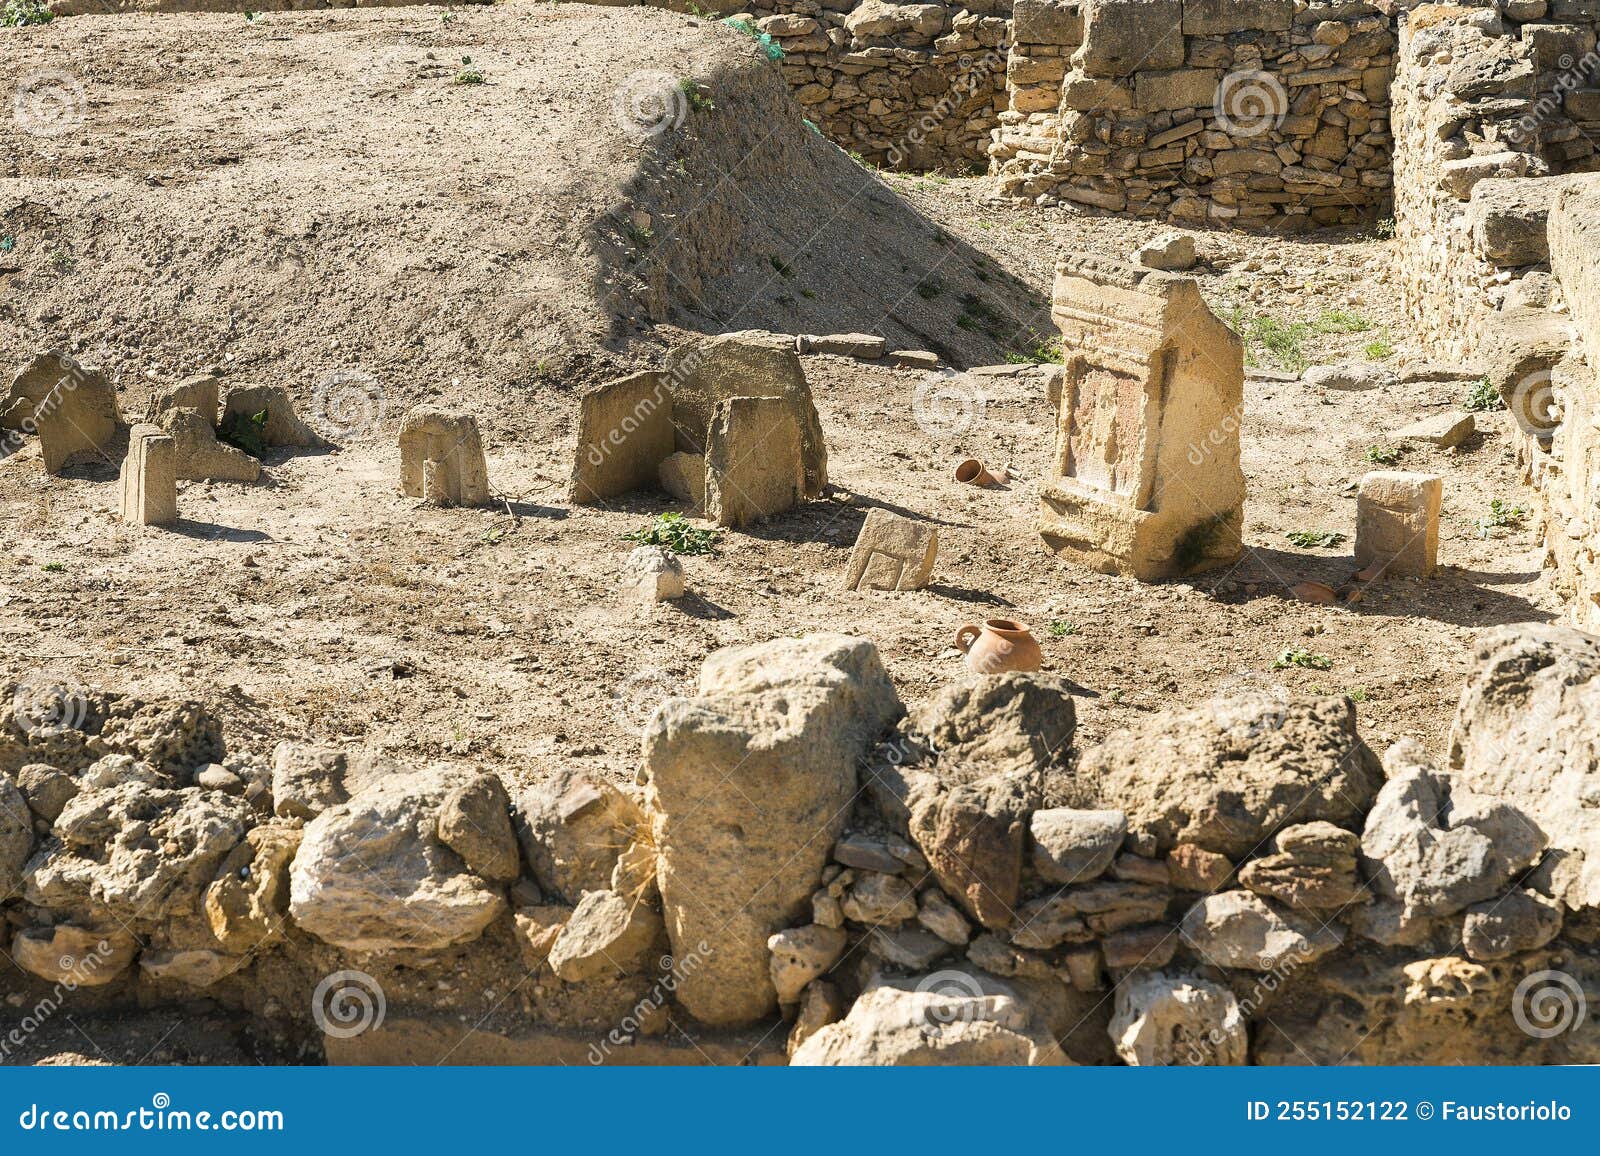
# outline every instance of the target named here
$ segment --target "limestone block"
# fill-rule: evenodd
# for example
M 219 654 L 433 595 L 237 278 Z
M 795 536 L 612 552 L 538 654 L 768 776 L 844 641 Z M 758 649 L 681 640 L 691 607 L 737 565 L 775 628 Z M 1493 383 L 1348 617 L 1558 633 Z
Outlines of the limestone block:
M 1017 0 L 1012 10 L 1013 22 L 1013 42 L 1019 45 L 1042 45 L 1075 46 L 1083 41 L 1083 18 L 1078 3 L 1059 0 Z
M 114 388 L 101 372 L 81 364 L 64 354 L 50 350 L 35 357 L 17 373 L 4 401 L 0 403 L 0 428 L 38 434 L 45 471 L 57 474 L 79 453 L 94 453 L 104 457 L 120 418 Z
M 800 335 L 797 341 L 798 352 L 828 354 L 870 360 L 881 358 L 887 347 L 886 339 L 878 335 L 858 333 L 841 333 L 826 335 Z
M 735 528 L 792 509 L 806 494 L 806 476 L 803 458 L 803 432 L 787 399 L 780 397 L 735 397 L 718 403 L 706 435 L 705 512 L 717 525 Z
M 222 423 L 225 429 L 232 421 L 251 421 L 264 414 L 258 435 L 265 445 L 320 449 L 327 442 L 298 417 L 287 390 L 278 386 L 236 387 L 228 390 L 223 408 Z
M 821 425 L 804 372 L 793 346 L 782 346 L 762 333 L 736 332 L 701 339 L 680 345 L 669 351 L 663 369 L 672 401 L 672 417 L 679 451 L 709 455 L 708 432 L 721 402 L 737 397 L 782 398 L 800 429 L 804 470 L 804 493 L 807 498 L 819 497 L 827 483 L 827 451 Z
M 636 596 L 648 603 L 655 603 L 681 597 L 686 591 L 682 564 L 673 553 L 658 546 L 645 545 L 637 548 L 630 554 L 623 568 L 623 582 Z
M 477 506 L 486 504 L 492 499 L 482 447 L 475 416 L 465 413 L 452 413 L 426 406 L 418 406 L 409 411 L 402 422 L 400 437 L 402 491 L 408 496 L 421 499 L 431 504 L 454 506 Z
M 1084 21 L 1083 44 L 1073 59 L 1084 74 L 1093 77 L 1125 77 L 1144 69 L 1174 69 L 1183 66 L 1185 55 L 1185 44 L 1181 29 L 1184 0 L 1083 0 Z
M 1512 267 L 1534 264 L 1547 260 L 1549 255 L 1546 232 L 1549 211 L 1557 193 L 1567 182 L 1568 178 L 1530 179 L 1509 177 L 1481 179 L 1473 189 L 1467 215 L 1474 248 L 1479 255 L 1499 266 Z
M 674 452 L 662 461 L 658 469 L 658 481 L 664 492 L 696 509 L 703 508 L 705 500 L 705 460 L 704 455 Z
M 1116 986 L 1115 1013 L 1109 1029 L 1119 1055 L 1131 1066 L 1160 1066 L 1241 1065 L 1247 1062 L 1248 1044 L 1246 1021 L 1235 996 L 1226 988 L 1200 978 L 1157 972 L 1133 976 Z
M 1181 29 L 1184 36 L 1210 36 L 1246 32 L 1283 32 L 1294 26 L 1295 0 L 1183 0 Z
M 880 509 L 873 509 L 868 513 L 851 554 L 845 582 L 845 589 L 914 590 L 923 588 L 931 577 L 938 546 L 937 530 L 933 525 Z
M 154 400 L 154 412 L 160 418 L 173 409 L 189 409 L 199 412 L 213 428 L 219 419 L 220 396 L 220 384 L 218 378 L 211 374 L 200 374 L 186 378 L 157 394 Z
M 120 470 L 121 514 L 124 521 L 140 525 L 167 525 L 177 520 L 177 460 L 174 440 L 158 426 L 140 424 L 130 431 L 129 448 Z
M 633 490 L 654 488 L 658 482 L 658 470 L 674 449 L 673 404 L 665 376 L 655 372 L 642 372 L 612 381 L 586 393 L 580 398 L 577 446 L 571 485 L 572 503 L 592 506 Z
M 1178 69 L 1167 71 L 1152 71 L 1142 70 L 1135 75 L 1136 104 L 1140 110 L 1153 111 L 1189 108 L 1211 108 L 1216 96 L 1217 86 L 1222 74 L 1218 69 Z
M 1243 356 L 1241 340 L 1208 309 L 1194 280 L 1132 265 L 1078 254 L 1062 261 L 1057 270 L 1052 315 L 1062 333 L 1066 369 L 1058 411 L 1056 455 L 1043 487 L 1039 528 L 1048 549 L 1105 572 L 1128 574 L 1147 581 L 1230 563 L 1240 554 L 1245 483 L 1239 459 L 1239 425 L 1242 414 Z
M 1363 476 L 1358 493 L 1355 559 L 1360 568 L 1378 567 L 1393 575 L 1429 576 L 1436 567 L 1440 508 L 1442 497 L 1442 480 L 1439 476 L 1403 471 L 1374 471 Z
M 174 439 L 177 477 L 182 480 L 236 481 L 249 483 L 257 481 L 261 473 L 260 461 L 242 450 L 218 440 L 213 421 L 208 421 L 201 410 L 185 407 L 168 407 L 160 413 L 161 426 Z M 213 399 L 209 413 L 215 414 L 217 405 Z
M 777 1007 L 767 943 L 773 934 L 803 921 L 831 847 L 842 832 L 857 791 L 857 766 L 904 710 L 872 644 L 840 635 L 816 635 L 715 652 L 702 669 L 698 698 L 669 699 L 645 729 L 643 758 L 647 776 L 646 796 L 657 854 L 657 877 L 675 960 L 697 957 L 699 966 L 682 977 L 675 995 L 687 1011 L 705 1024 L 729 1025 L 755 1021 Z

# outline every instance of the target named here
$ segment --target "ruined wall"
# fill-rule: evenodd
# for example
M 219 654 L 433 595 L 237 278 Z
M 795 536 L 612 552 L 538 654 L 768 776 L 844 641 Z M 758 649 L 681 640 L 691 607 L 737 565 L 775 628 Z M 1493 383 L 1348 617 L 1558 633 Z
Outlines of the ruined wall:
M 1592 145 L 1549 93 L 1561 81 L 1548 67 L 1573 58 L 1553 51 L 1556 44 L 1592 51 L 1593 30 L 1547 24 L 1510 24 L 1492 9 L 1426 6 L 1413 12 L 1402 31 L 1394 88 L 1395 160 L 1395 211 L 1403 300 L 1421 341 L 1434 356 L 1463 362 L 1477 358 L 1481 341 L 1494 331 L 1484 320 L 1491 314 L 1546 306 L 1550 292 L 1544 222 L 1565 175 L 1593 165 Z M 1591 94 L 1575 89 L 1565 94 L 1578 108 Z
M 1021 4 L 1012 71 L 1014 98 L 991 151 L 1002 193 L 1047 204 L 1060 200 L 1130 215 L 1293 229 L 1373 218 L 1385 209 L 1390 181 L 1388 86 L 1394 39 L 1391 22 L 1366 4 L 1309 4 L 1286 0 L 1085 0 L 1082 22 L 1040 18 L 1031 34 L 1024 31 Z M 1058 106 L 1034 80 L 1046 80 L 1059 69 L 1063 79 Z
M 984 168 L 990 133 L 997 123 L 996 95 L 1002 100 L 1011 0 L 973 0 L 961 5 L 927 4 L 891 5 L 875 0 L 779 0 L 747 6 L 745 14 L 785 52 L 780 68 L 807 116 L 826 136 L 875 165 L 893 169 L 972 171 Z

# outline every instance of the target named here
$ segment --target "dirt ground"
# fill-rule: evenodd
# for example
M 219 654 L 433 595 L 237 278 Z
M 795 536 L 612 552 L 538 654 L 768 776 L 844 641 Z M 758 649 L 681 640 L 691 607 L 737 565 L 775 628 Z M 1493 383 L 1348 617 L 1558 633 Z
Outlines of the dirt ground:
M 588 214 L 591 194 L 560 200 L 562 171 L 516 172 L 493 140 L 436 132 L 459 93 L 441 85 L 422 93 L 417 69 L 503 32 L 518 51 L 486 56 L 486 70 L 526 87 L 489 97 L 527 108 L 532 134 L 563 83 L 582 86 L 575 57 L 545 78 L 543 53 L 580 24 L 510 25 L 520 6 L 467 13 L 443 26 L 437 8 L 283 17 L 203 45 L 212 22 L 241 17 L 86 18 L 72 24 L 69 49 L 117 93 L 149 88 L 155 107 L 105 106 L 122 130 L 0 179 L 13 221 L 29 214 L 70 231 L 75 263 L 41 296 L 15 292 L 5 311 L 8 356 L 60 340 L 100 353 L 122 384 L 124 413 L 138 414 L 151 388 L 218 358 L 224 344 L 183 345 L 229 312 L 219 287 L 235 244 L 256 253 L 285 210 L 271 199 L 270 161 L 295 151 L 319 189 L 342 163 L 357 183 L 327 231 L 308 208 L 265 278 L 272 313 L 227 321 L 238 330 L 230 372 L 243 379 L 288 381 L 308 409 L 312 366 L 353 347 L 372 357 L 386 382 L 400 379 L 382 415 L 334 451 L 271 460 L 263 485 L 184 484 L 175 530 L 128 527 L 116 519 L 115 463 L 44 476 L 34 449 L 0 462 L 0 641 L 6 667 L 146 694 L 198 696 L 218 703 L 234 750 L 262 754 L 290 734 L 383 753 L 405 763 L 468 760 L 525 784 L 564 764 L 629 779 L 635 772 L 639 726 L 663 696 L 691 690 L 700 661 L 716 647 L 817 630 L 843 630 L 873 638 L 912 708 L 961 672 L 951 641 L 958 625 L 1003 613 L 1041 635 L 1049 668 L 1081 686 L 1080 742 L 1090 742 L 1146 713 L 1234 692 L 1349 692 L 1374 745 L 1409 734 L 1441 747 L 1467 664 L 1472 636 L 1486 626 L 1559 612 L 1540 567 L 1543 553 L 1528 522 L 1481 530 L 1489 506 L 1530 504 L 1517 484 L 1503 413 L 1458 451 L 1404 452 L 1403 466 L 1445 475 L 1442 571 L 1433 581 L 1384 581 L 1355 608 L 1300 604 L 1285 589 L 1303 578 L 1339 583 L 1350 577 L 1356 482 L 1387 432 L 1463 399 L 1465 384 L 1415 383 L 1367 393 L 1313 393 L 1300 383 L 1252 379 L 1246 386 L 1247 556 L 1238 567 L 1155 586 L 1099 575 L 1044 554 L 1033 528 L 1051 416 L 1038 377 L 1025 372 L 972 378 L 971 404 L 955 421 L 917 421 L 922 374 L 816 355 L 804 359 L 831 448 L 828 498 L 743 534 L 727 534 L 715 556 L 687 558 L 688 599 L 645 609 L 616 586 L 627 533 L 670 506 L 650 495 L 600 511 L 564 503 L 579 375 L 539 374 L 527 368 L 571 328 L 601 345 L 599 252 L 535 235 L 565 213 Z M 1314 363 L 1360 354 L 1370 344 L 1395 365 L 1415 358 L 1390 280 L 1388 243 L 1368 234 L 1300 238 L 1199 234 L 1204 290 L 1221 313 L 1311 324 L 1298 355 Z M 1070 247 L 1122 256 L 1163 227 L 985 201 L 982 181 L 837 170 L 843 156 L 817 161 L 831 180 L 856 180 L 917 236 L 956 245 L 966 277 L 1010 279 L 991 327 L 1018 342 L 1049 327 L 1041 312 L 1056 253 Z M 395 440 L 404 405 L 433 396 L 473 404 L 481 412 L 493 485 L 506 497 L 483 512 L 420 509 L 399 494 Z M 939 522 L 942 549 L 930 589 L 911 594 L 853 594 L 839 588 L 851 542 L 867 510 L 879 504 Z M 799 318 L 794 328 L 891 329 L 900 341 L 943 318 L 954 348 L 982 353 L 951 325 L 945 296 L 874 300 L 859 288 L 872 280 L 832 250 L 780 250 L 813 262 L 789 290 L 845 279 L 853 287 L 821 313 Z M 374 37 L 392 57 L 395 76 L 363 75 L 361 100 L 407 100 L 418 117 L 383 156 L 384 172 L 326 152 L 330 96 L 351 84 L 338 52 L 367 52 Z M 233 92 L 247 114 L 215 140 L 185 145 L 183 131 L 207 104 L 168 76 L 189 54 L 218 99 Z M 1013 481 L 996 491 L 959 487 L 950 469 L 962 455 L 1011 466 Z M 337 75 L 301 90 L 283 71 L 312 40 Z M 175 220 L 151 227 L 155 251 L 136 260 L 130 215 L 168 204 Z M 240 162 L 232 212 L 210 222 L 198 210 L 219 203 L 214 170 Z M 140 73 L 110 76 L 143 39 L 179 46 Z M 95 314 L 94 281 L 152 288 Z M 359 305 L 373 299 L 374 262 L 396 261 L 375 321 Z M 449 168 L 411 170 L 391 158 L 449 148 Z M 1287 647 L 1327 658 L 1329 669 L 1273 668 Z M 1289 531 L 1330 531 L 1346 536 L 1322 550 L 1294 546 Z M 669 46 L 687 62 L 701 52 L 694 25 Z M 543 157 L 586 155 L 590 141 L 556 140 Z M 233 97 L 210 110 L 210 127 L 231 124 Z M 537 207 L 517 238 L 491 231 Z M 131 207 L 105 199 L 109 189 L 139 186 Z M 774 309 L 738 321 L 785 328 Z M 640 359 L 663 328 L 618 355 Z M 102 217 L 69 217 L 96 196 Z M 441 216 L 437 204 L 459 197 L 466 209 Z M 494 263 L 513 253 L 516 285 Z M 35 38 L 26 51 L 45 60 L 54 49 Z M 61 177 L 88 165 L 74 192 Z

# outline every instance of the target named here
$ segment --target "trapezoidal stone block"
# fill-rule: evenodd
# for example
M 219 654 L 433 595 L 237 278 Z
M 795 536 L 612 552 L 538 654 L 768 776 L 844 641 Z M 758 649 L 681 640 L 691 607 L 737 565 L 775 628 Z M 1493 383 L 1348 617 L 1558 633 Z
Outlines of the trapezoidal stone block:
M 1428 576 L 1436 569 L 1439 521 L 1442 498 L 1442 480 L 1440 476 L 1404 471 L 1372 471 L 1362 477 L 1358 493 L 1355 560 L 1362 569 L 1378 568 L 1392 575 Z
M 1194 279 L 1148 270 L 1124 263 L 1075 254 L 1058 264 L 1051 314 L 1063 334 L 1065 365 L 1058 406 L 1056 453 L 1042 492 L 1040 531 L 1049 550 L 1104 572 L 1126 574 L 1146 581 L 1182 575 L 1233 562 L 1241 553 L 1245 480 L 1240 464 L 1239 437 L 1243 390 L 1243 353 L 1241 340 L 1207 308 Z
M 589 391 L 580 398 L 577 444 L 569 498 L 576 505 L 600 505 L 610 498 L 636 490 L 657 488 L 660 465 L 674 452 L 673 400 L 663 374 L 651 370 L 616 379 Z
M 177 521 L 177 458 L 175 440 L 158 425 L 142 424 L 133 427 L 130 433 L 128 452 L 123 461 L 120 476 L 121 497 L 120 512 L 124 521 L 139 525 L 166 525 Z
M 787 399 L 776 397 L 735 397 L 718 403 L 707 430 L 704 513 L 719 526 L 734 528 L 790 510 L 804 498 L 806 487 L 803 459 L 803 432 Z
M 845 581 L 845 589 L 911 590 L 922 589 L 930 579 L 938 547 L 937 529 L 933 525 L 880 509 L 873 509 L 868 513 L 852 551 Z
M 827 483 L 827 449 L 819 417 L 803 369 L 793 346 L 774 339 L 772 335 L 755 332 L 736 332 L 693 340 L 673 348 L 666 357 L 663 370 L 671 394 L 678 451 L 697 454 L 708 454 L 708 431 L 720 405 L 729 399 L 746 397 L 781 398 L 801 431 L 804 494 L 808 499 L 820 496 Z
M 113 386 L 102 373 L 58 352 L 50 351 L 38 355 L 18 372 L 0 410 L 0 428 L 38 434 L 45 471 L 57 474 L 77 455 L 88 452 L 107 458 L 107 448 L 114 437 L 120 417 Z
M 454 413 L 427 406 L 418 406 L 409 411 L 403 420 L 400 435 L 402 491 L 407 495 L 435 505 L 454 506 L 481 506 L 492 500 L 485 461 L 476 420 L 472 414 Z

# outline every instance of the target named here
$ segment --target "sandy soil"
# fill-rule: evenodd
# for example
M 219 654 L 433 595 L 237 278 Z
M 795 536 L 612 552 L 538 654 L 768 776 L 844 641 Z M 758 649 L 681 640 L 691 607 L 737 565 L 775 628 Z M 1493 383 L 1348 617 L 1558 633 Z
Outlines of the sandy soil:
M 121 269 L 107 284 L 149 284 L 149 299 L 90 318 L 93 286 L 62 265 L 59 287 L 42 291 L 37 263 L 12 281 L 0 348 L 14 356 L 58 336 L 111 357 L 132 414 L 152 387 L 217 357 L 221 345 L 181 343 L 229 309 L 194 288 L 215 284 L 232 248 L 279 238 L 285 296 L 270 317 L 238 316 L 235 373 L 282 376 L 308 404 L 305 373 L 349 343 L 394 382 L 388 408 L 337 452 L 273 458 L 263 486 L 184 485 L 176 530 L 139 529 L 118 522 L 112 462 L 47 479 L 31 449 L 0 463 L 0 515 L 8 529 L 0 586 L 0 633 L 6 667 L 146 693 L 203 696 L 221 705 L 234 749 L 265 753 L 280 736 L 300 735 L 386 753 L 405 762 L 468 760 L 524 783 L 571 762 L 620 779 L 634 774 L 639 726 L 660 697 L 689 690 L 700 662 L 715 647 L 816 630 L 846 630 L 872 637 L 912 706 L 960 672 L 950 641 L 958 625 L 1002 611 L 1036 626 L 1052 668 L 1080 685 L 1082 742 L 1157 710 L 1235 691 L 1352 693 L 1375 744 L 1409 733 L 1442 744 L 1477 629 L 1556 613 L 1531 528 L 1477 529 L 1493 498 L 1522 505 L 1501 414 L 1459 451 L 1408 450 L 1403 465 L 1445 474 L 1443 573 L 1432 582 L 1384 582 L 1357 608 L 1304 605 L 1284 595 L 1301 578 L 1341 583 L 1353 571 L 1354 484 L 1387 431 L 1461 400 L 1461 384 L 1411 384 L 1376 393 L 1315 395 L 1298 383 L 1251 380 L 1244 437 L 1249 553 L 1240 565 L 1187 582 L 1147 585 L 1087 572 L 1042 553 L 1033 520 L 1051 425 L 1038 379 L 1028 373 L 984 378 L 965 422 L 917 422 L 918 374 L 825 357 L 804 359 L 830 443 L 834 495 L 748 533 L 728 535 L 715 556 L 687 559 L 691 598 L 642 609 L 615 586 L 626 534 L 668 505 L 648 495 L 606 510 L 568 508 L 563 499 L 578 376 L 511 373 L 485 350 L 518 359 L 592 320 L 591 263 L 564 264 L 548 222 L 594 199 L 561 200 L 562 171 L 521 171 L 506 158 L 516 142 L 439 134 L 461 92 L 433 76 L 464 45 L 503 35 L 510 46 L 482 58 L 536 136 L 555 88 L 583 82 L 577 62 L 553 50 L 595 11 L 564 6 L 551 22 L 514 25 L 515 5 L 441 23 L 436 9 L 284 16 L 294 33 L 218 25 L 226 17 L 136 17 L 70 22 L 70 57 L 112 92 L 153 91 L 159 107 L 93 106 L 121 128 L 96 144 L 64 146 L 47 173 L 36 149 L 0 185 L 10 216 L 53 222 L 79 262 Z M 1015 280 L 996 305 L 1012 335 L 1037 330 L 1055 253 L 1070 246 L 1124 254 L 1160 226 L 984 204 L 980 182 L 843 173 L 826 159 L 828 180 L 859 180 L 882 212 L 961 254 L 962 275 Z M 1307 336 L 1305 356 L 1328 361 L 1388 335 L 1397 364 L 1409 356 L 1384 242 L 1360 235 L 1294 239 L 1202 234 L 1203 286 L 1220 311 L 1237 304 L 1288 322 L 1338 307 L 1360 313 L 1365 332 Z M 395 433 L 404 404 L 432 395 L 480 400 L 492 481 L 507 501 L 484 512 L 419 509 L 398 494 Z M 848 594 L 839 589 L 850 543 L 874 504 L 937 520 L 943 541 L 934 586 L 912 595 Z M 450 146 L 451 163 L 375 199 L 385 177 L 330 151 L 330 133 L 370 132 L 391 123 L 393 149 L 419 159 Z M 873 268 L 822 247 L 806 277 L 855 286 L 832 304 L 834 328 L 882 329 L 899 302 L 862 296 Z M 325 191 L 335 169 L 356 182 L 347 202 L 290 215 L 274 198 L 274 149 L 295 151 Z M 240 171 L 234 217 L 194 216 L 200 163 Z M 953 482 L 952 461 L 969 453 L 1013 467 L 1010 488 L 976 492 Z M 132 263 L 130 213 L 168 204 L 181 229 L 152 221 L 145 264 Z M 310 41 L 335 75 L 328 83 L 289 84 L 283 73 Z M 210 103 L 213 131 L 239 112 L 229 134 L 186 145 L 187 109 Z M 386 117 L 330 125 L 334 102 L 388 101 Z M 395 262 L 382 299 L 407 305 L 367 317 L 374 260 Z M 371 54 L 386 43 L 390 72 L 341 72 L 340 51 Z M 1284 538 L 1293 529 L 1345 533 L 1341 546 L 1306 551 Z M 147 40 L 175 49 L 129 75 L 111 74 Z M 1329 670 L 1273 669 L 1288 646 L 1327 657 Z M 658 48 L 697 60 L 704 34 L 675 16 L 682 39 Z M 196 93 L 173 83 L 191 50 L 207 63 Z M 402 313 L 413 320 L 416 349 L 381 348 Z M 484 230 L 431 245 L 428 229 L 478 219 Z M 531 283 L 484 272 L 508 252 Z M 131 208 L 104 199 L 109 188 L 142 187 Z M 30 61 L 61 51 L 34 37 L 23 50 Z M 505 222 L 538 207 L 514 237 Z M 101 215 L 70 215 L 98 196 Z M 454 374 L 466 357 L 484 376 Z M 420 180 L 431 216 L 412 199 Z

